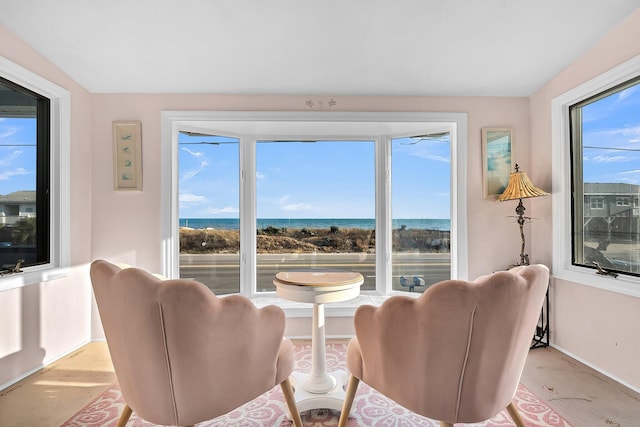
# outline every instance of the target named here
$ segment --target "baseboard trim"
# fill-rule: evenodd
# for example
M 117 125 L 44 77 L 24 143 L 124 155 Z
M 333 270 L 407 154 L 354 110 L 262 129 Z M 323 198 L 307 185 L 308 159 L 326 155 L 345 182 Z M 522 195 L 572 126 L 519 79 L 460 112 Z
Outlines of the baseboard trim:
M 603 375 L 637 393 L 640 393 L 640 387 L 637 387 L 608 372 L 593 364 L 576 355 L 564 348 L 553 343 L 551 343 L 550 346 L 557 350 L 602 374 Z
M 76 346 L 57 356 L 50 359 L 45 359 L 42 364 L 5 383 L 0 385 L 0 392 L 1 392 L 24 379 L 43 369 L 61 359 L 76 351 L 89 343 L 93 340 L 89 339 L 85 340 Z

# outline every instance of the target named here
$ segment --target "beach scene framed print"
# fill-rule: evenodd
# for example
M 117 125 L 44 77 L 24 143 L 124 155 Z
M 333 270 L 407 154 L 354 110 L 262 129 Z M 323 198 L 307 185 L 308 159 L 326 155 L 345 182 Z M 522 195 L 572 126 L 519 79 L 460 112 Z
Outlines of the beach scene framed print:
M 114 156 L 114 190 L 133 190 L 142 191 L 142 186 L 141 131 L 141 121 L 114 121 L 112 125 Z
M 487 198 L 498 196 L 503 193 L 508 183 L 510 172 L 512 171 L 514 163 L 513 152 L 513 129 L 508 127 L 495 127 L 490 128 L 482 128 L 482 145 L 483 167 L 483 187 L 484 197 Z

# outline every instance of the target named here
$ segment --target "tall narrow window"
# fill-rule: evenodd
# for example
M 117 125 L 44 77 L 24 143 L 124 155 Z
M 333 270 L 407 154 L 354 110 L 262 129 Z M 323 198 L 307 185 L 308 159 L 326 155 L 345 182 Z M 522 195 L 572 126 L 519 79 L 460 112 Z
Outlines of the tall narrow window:
M 274 291 L 273 278 L 276 273 L 284 269 L 307 268 L 338 268 L 359 271 L 366 278 L 361 290 L 375 290 L 375 149 L 373 141 L 258 141 L 256 149 L 257 229 L 257 291 Z
M 392 240 L 393 252 L 392 275 L 392 289 L 398 290 L 422 292 L 431 284 L 451 278 L 450 232 L 451 228 L 450 163 L 450 136 L 448 132 L 393 139 L 391 155 L 392 165 Z
M 206 285 L 217 294 L 240 293 L 240 260 L 239 256 L 240 244 L 239 207 L 239 140 L 236 138 L 180 132 L 178 142 L 179 170 L 179 204 L 180 278 L 193 278 Z
M 45 97 L 5 79 L 0 78 L 0 269 L 15 269 L 16 264 L 26 267 L 49 263 L 50 258 L 50 214 L 49 191 L 50 169 L 50 100 Z
M 572 264 L 595 268 L 599 267 L 631 275 L 640 275 L 640 213 L 635 202 L 640 195 L 640 77 L 631 80 L 578 103 L 570 107 L 573 191 L 572 205 L 573 213 L 573 243 Z

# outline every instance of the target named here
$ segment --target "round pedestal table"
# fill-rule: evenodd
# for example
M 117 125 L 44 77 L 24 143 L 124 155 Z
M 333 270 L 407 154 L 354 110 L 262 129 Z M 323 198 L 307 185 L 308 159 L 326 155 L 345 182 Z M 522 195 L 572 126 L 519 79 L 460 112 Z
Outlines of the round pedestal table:
M 279 296 L 287 300 L 313 304 L 312 333 L 312 369 L 310 375 L 294 371 L 293 376 L 296 400 L 300 413 L 312 409 L 323 408 L 341 411 L 345 395 L 344 388 L 348 376 L 346 371 L 326 372 L 324 303 L 328 303 L 345 301 L 357 297 L 364 279 L 360 273 L 341 270 L 310 270 L 285 271 L 277 273 L 273 281 Z

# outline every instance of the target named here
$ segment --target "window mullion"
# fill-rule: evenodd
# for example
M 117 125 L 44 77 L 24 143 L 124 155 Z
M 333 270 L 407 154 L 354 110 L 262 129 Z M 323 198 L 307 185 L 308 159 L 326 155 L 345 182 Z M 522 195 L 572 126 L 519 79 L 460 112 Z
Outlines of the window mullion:
M 241 266 L 240 271 L 240 293 L 247 296 L 255 296 L 257 292 L 256 247 L 257 249 L 256 228 L 256 140 L 255 136 L 245 135 L 240 138 L 240 213 L 240 262 Z
M 390 293 L 392 289 L 392 238 L 391 215 L 391 139 L 387 136 L 381 136 L 375 140 L 376 148 L 376 292 L 382 295 L 386 295 Z

